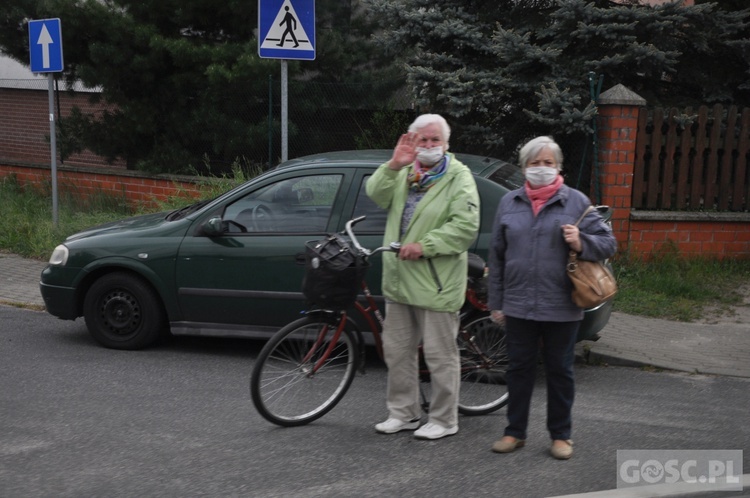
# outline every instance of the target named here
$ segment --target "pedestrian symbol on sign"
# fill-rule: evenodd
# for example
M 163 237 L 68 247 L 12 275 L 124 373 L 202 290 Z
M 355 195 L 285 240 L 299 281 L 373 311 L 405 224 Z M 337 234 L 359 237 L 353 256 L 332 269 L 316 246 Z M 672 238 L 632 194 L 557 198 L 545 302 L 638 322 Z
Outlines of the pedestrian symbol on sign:
M 283 7 L 287 13 L 284 17 L 280 25 L 286 24 L 286 29 L 283 34 L 280 43 L 277 44 L 277 46 L 283 46 L 287 33 L 291 34 L 291 37 L 295 44 L 294 46 L 295 48 L 299 46 L 297 39 L 294 34 L 294 30 L 296 30 L 297 26 L 297 20 L 293 15 L 289 13 L 290 7 L 288 6 Z

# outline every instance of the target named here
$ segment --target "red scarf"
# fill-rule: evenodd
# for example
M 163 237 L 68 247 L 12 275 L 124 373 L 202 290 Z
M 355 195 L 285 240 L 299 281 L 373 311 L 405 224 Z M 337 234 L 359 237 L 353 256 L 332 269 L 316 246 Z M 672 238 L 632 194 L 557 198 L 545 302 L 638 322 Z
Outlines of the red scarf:
M 537 216 L 539 212 L 545 204 L 559 189 L 563 183 L 563 177 L 559 174 L 554 181 L 549 185 L 537 188 L 533 188 L 527 180 L 525 183 L 525 190 L 528 197 L 530 199 L 534 216 Z

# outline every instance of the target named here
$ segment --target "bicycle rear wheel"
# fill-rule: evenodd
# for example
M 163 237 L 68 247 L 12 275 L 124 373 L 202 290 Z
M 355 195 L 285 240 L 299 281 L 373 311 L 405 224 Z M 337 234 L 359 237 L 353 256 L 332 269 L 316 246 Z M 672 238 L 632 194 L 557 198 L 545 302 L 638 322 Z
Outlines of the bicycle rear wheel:
M 338 320 L 322 315 L 310 315 L 289 324 L 276 333 L 263 348 L 253 369 L 250 382 L 252 400 L 259 413 L 267 420 L 275 424 L 286 427 L 304 425 L 321 417 L 331 410 L 344 396 L 352 382 L 355 375 L 357 357 L 356 344 L 349 329 L 344 329 L 336 342 L 332 343 Z
M 465 415 L 482 415 L 496 411 L 507 404 L 508 395 L 505 377 L 508 365 L 505 329 L 491 320 L 488 312 L 473 314 L 461 323 L 458 340 L 461 368 L 461 380 L 458 411 Z

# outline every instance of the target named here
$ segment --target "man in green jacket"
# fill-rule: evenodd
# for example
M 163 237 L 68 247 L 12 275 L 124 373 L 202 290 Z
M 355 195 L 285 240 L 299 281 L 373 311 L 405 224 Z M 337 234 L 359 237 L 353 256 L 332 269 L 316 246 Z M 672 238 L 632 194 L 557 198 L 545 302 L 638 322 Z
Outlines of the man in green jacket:
M 382 289 L 386 300 L 386 314 L 383 338 L 384 357 L 388 368 L 387 405 L 390 418 L 375 426 L 376 431 L 387 434 L 416 429 L 415 438 L 436 439 L 458 433 L 458 400 L 460 381 L 460 362 L 456 341 L 459 323 L 458 312 L 464 302 L 467 282 L 467 252 L 479 229 L 479 196 L 471 171 L 448 152 L 450 129 L 444 117 L 434 114 L 426 114 L 418 117 L 400 138 L 391 159 L 377 169 L 366 185 L 368 196 L 381 207 L 388 210 L 384 244 L 400 241 L 400 253 L 383 253 Z M 428 422 L 420 427 L 420 410 L 417 348 L 420 341 L 431 376 L 432 390 Z

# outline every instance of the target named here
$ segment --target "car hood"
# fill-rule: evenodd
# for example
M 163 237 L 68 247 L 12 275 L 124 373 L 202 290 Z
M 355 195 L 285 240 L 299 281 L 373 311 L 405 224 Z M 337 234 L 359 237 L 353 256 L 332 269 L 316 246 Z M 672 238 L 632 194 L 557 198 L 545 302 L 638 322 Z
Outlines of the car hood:
M 168 212 L 156 213 L 138 216 L 103 224 L 90 228 L 67 237 L 66 242 L 77 240 L 90 237 L 104 234 L 108 234 L 126 231 L 132 232 L 138 230 L 143 230 L 153 228 L 169 222 L 165 220 Z

